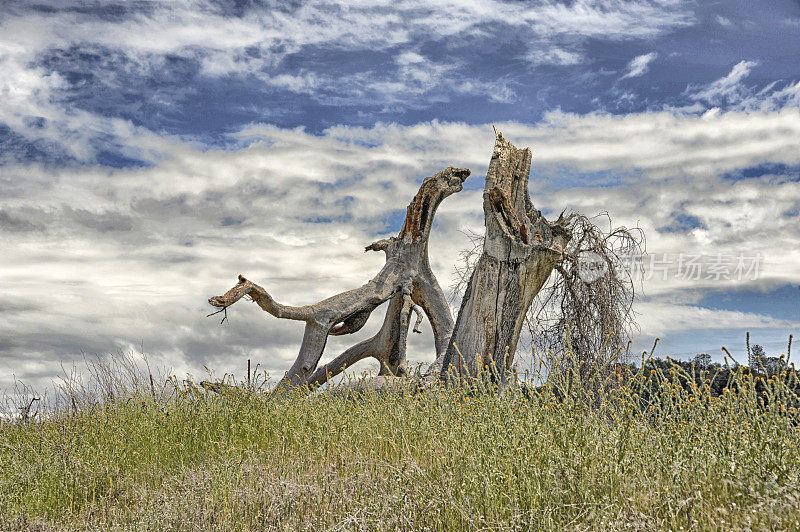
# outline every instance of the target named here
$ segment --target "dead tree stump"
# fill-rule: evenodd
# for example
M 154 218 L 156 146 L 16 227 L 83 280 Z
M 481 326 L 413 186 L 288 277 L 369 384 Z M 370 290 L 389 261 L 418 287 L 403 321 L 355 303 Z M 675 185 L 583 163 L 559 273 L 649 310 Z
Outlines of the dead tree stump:
M 534 208 L 529 195 L 528 184 L 532 156 L 529 148 L 518 149 L 496 131 L 496 141 L 486 178 L 483 202 L 486 229 L 482 253 L 472 274 L 463 298 L 452 337 L 442 361 L 441 373 L 444 378 L 450 371 L 465 377 L 475 377 L 480 369 L 489 369 L 503 383 L 511 366 L 527 310 L 559 261 L 570 236 L 571 216 L 564 218 L 562 214 L 556 222 L 549 222 Z

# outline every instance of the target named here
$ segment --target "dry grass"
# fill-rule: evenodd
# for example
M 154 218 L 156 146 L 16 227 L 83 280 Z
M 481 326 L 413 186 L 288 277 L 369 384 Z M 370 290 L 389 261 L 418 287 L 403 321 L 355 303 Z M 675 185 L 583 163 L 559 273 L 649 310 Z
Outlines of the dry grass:
M 569 385 L 569 390 L 555 378 L 537 392 L 495 394 L 490 390 L 433 389 L 419 394 L 413 385 L 382 393 L 362 393 L 357 397 L 327 394 L 279 398 L 235 388 L 208 395 L 174 381 L 154 396 L 149 386 L 135 386 L 102 405 L 83 404 L 79 409 L 32 422 L 3 423 L 0 427 L 0 529 L 223 530 L 436 530 L 783 529 L 800 529 L 800 436 L 797 412 L 774 400 L 764 407 L 751 377 L 736 372 L 737 392 L 713 398 L 700 387 L 692 393 L 673 387 L 665 374 L 639 372 L 623 387 Z M 643 405 L 636 396 L 636 385 L 657 385 L 662 395 L 657 403 Z M 771 397 L 787 397 L 787 383 L 780 376 L 768 381 Z

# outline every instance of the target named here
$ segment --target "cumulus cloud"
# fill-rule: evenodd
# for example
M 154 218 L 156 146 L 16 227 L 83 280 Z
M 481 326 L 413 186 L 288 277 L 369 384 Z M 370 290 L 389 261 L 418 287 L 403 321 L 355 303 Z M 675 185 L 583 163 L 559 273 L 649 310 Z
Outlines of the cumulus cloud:
M 514 138 L 521 138 L 519 142 L 537 146 L 536 157 L 540 163 L 568 164 L 585 172 L 597 172 L 605 169 L 638 170 L 646 172 L 641 176 L 649 180 L 675 176 L 676 172 L 688 178 L 704 178 L 767 161 L 793 164 L 797 159 L 796 153 L 797 139 L 792 137 L 800 126 L 797 122 L 800 112 L 797 108 L 789 107 L 775 113 L 755 112 L 731 112 L 704 119 L 670 112 L 638 113 L 623 116 L 599 113 L 586 115 L 558 112 L 550 112 L 538 128 L 530 130 L 523 126 L 513 128 Z M 531 131 L 539 132 L 536 136 L 531 136 Z

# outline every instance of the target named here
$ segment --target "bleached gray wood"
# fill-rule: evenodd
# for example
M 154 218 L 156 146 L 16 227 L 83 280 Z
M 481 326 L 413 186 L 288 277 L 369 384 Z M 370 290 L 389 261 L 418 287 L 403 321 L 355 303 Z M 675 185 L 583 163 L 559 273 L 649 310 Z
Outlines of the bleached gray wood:
M 328 363 L 318 367 L 308 380 L 309 385 L 318 386 L 323 384 L 357 362 L 371 356 L 380 362 L 379 376 L 401 376 L 405 374 L 407 332 L 411 313 L 416 313 L 417 319 L 413 330 L 417 333 L 421 332 L 418 327 L 422 319 L 421 310 L 413 302 L 412 298 L 407 294 L 398 293 L 393 296 L 386 313 L 383 325 L 376 335 L 353 346 Z
M 571 218 L 560 216 L 556 222 L 548 222 L 532 204 L 528 189 L 532 155 L 529 148 L 518 149 L 497 132 L 495 145 L 486 178 L 483 202 L 486 230 L 482 254 L 470 278 L 450 342 L 441 363 L 440 371 L 443 377 L 449 372 L 472 377 L 477 375 L 479 367 L 496 369 L 498 378 L 503 381 L 511 368 L 525 315 L 533 300 L 558 262 L 570 237 L 569 227 Z

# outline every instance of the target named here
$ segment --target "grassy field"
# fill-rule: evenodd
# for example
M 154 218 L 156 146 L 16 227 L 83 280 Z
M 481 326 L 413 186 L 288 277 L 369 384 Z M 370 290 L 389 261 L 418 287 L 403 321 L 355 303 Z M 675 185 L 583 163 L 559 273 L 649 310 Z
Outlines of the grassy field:
M 4 423 L 0 429 L 0 528 L 6 529 L 423 530 L 800 529 L 800 434 L 794 400 L 782 376 L 768 379 L 757 389 L 754 377 L 735 371 L 735 390 L 712 398 L 706 385 L 684 390 L 666 371 L 630 374 L 620 386 L 613 374 L 605 384 L 560 386 L 555 380 L 533 392 L 497 394 L 487 390 L 430 389 L 420 394 L 411 384 L 388 392 L 353 395 L 323 394 L 277 398 L 235 387 L 218 394 L 205 394 L 173 381 L 153 394 L 147 384 L 96 407 L 85 406 L 35 422 Z M 634 390 L 645 384 L 655 387 L 657 400 L 643 403 Z

